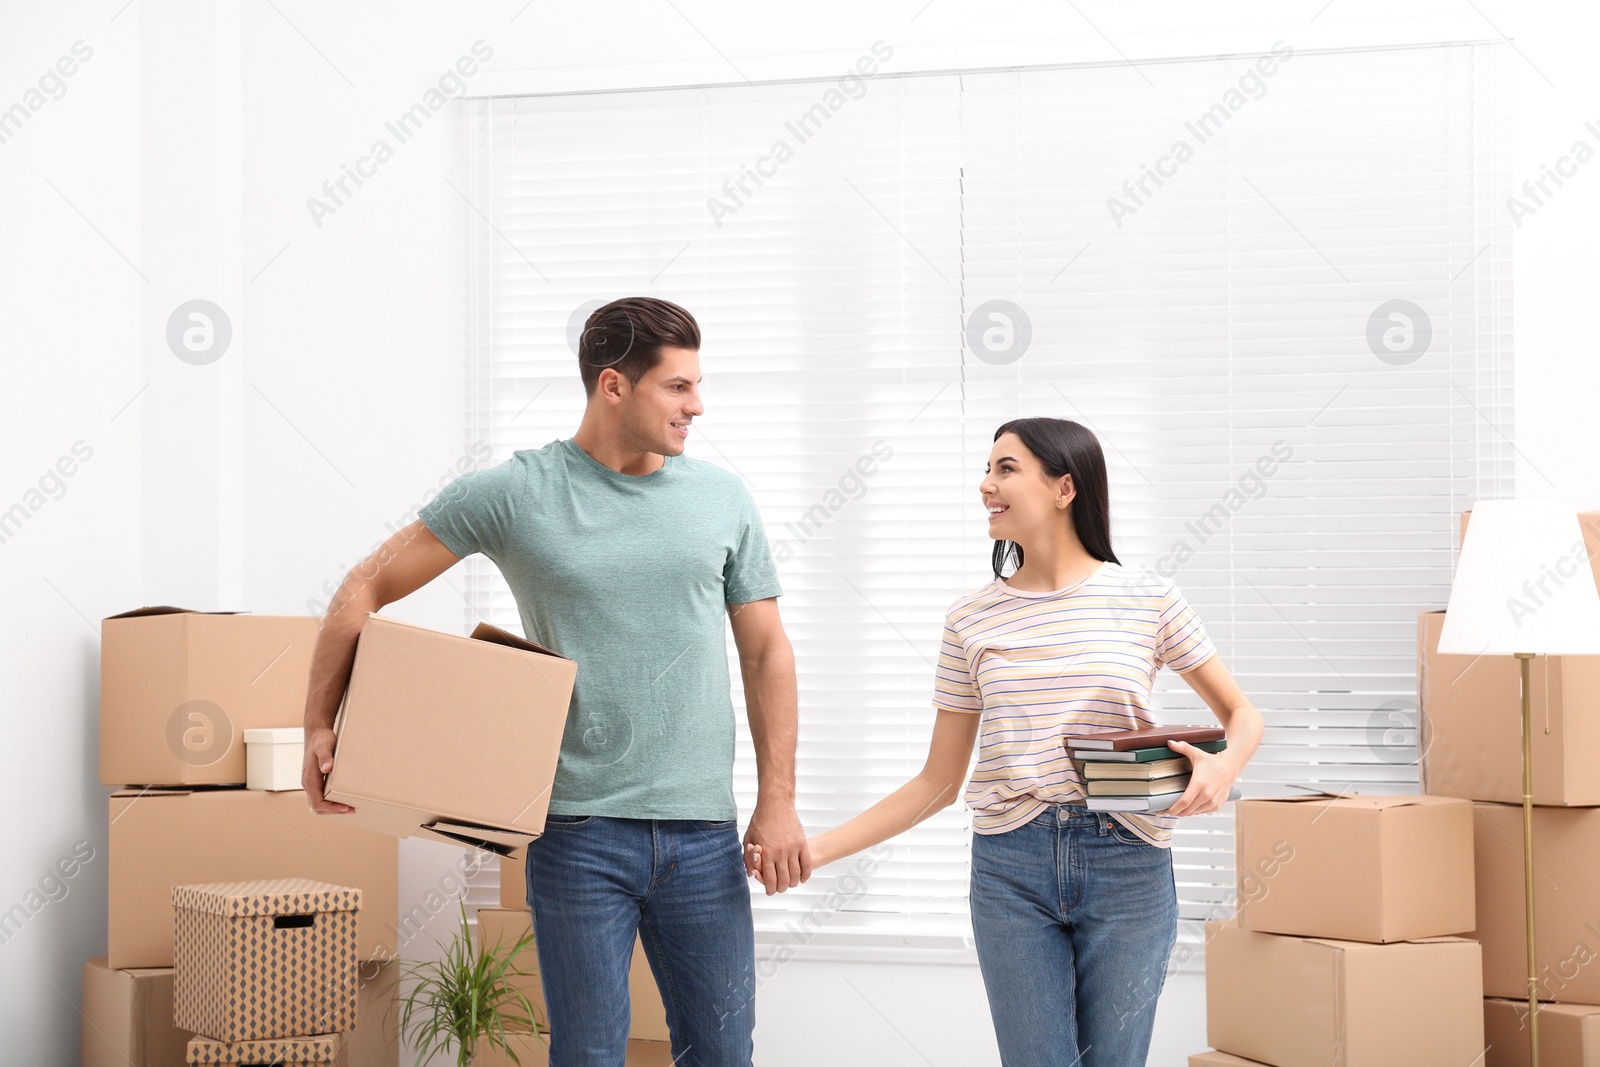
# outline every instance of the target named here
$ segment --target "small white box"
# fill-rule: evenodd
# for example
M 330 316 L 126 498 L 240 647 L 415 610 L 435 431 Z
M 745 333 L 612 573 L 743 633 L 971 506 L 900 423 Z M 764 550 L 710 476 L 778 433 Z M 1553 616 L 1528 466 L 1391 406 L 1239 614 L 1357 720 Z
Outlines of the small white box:
M 304 751 L 304 732 L 302 728 L 256 728 L 243 731 L 246 753 L 247 788 L 268 791 L 282 791 L 300 789 Z

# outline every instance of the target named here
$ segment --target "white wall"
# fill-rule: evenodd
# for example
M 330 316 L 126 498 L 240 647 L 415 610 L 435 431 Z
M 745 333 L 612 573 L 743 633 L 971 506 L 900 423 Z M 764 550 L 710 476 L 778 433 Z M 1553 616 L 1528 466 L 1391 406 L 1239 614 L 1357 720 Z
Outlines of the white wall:
M 97 784 L 98 619 L 146 596 L 145 516 L 151 512 L 139 391 L 146 379 L 139 348 L 144 282 L 110 245 L 138 264 L 142 257 L 140 157 L 140 60 L 136 25 L 125 15 L 114 24 L 52 5 L 37 12 L 0 10 L 0 109 L 7 109 L 79 39 L 93 49 L 58 99 L 50 99 L 0 146 L 0 338 L 0 434 L 0 510 L 26 500 L 29 518 L 0 545 L 0 639 L 7 651 L 0 689 L 9 739 L 0 749 L 0 788 L 9 817 L 0 867 L 0 909 L 39 907 L 0 947 L 0 988 L 7 989 L 0 1024 L 16 1059 L 51 1064 L 76 1063 L 82 960 L 105 951 L 105 791 Z M 94 858 L 49 901 L 40 884 L 81 840 L 93 845 Z M 49 480 L 37 497 L 26 496 L 80 440 L 91 456 L 59 484 Z
M 0 317 L 5 329 L 0 505 L 43 503 L 0 548 L 0 640 L 13 654 L 0 686 L 14 731 L 0 775 L 11 822 L 0 872 L 0 910 L 22 900 L 75 841 L 90 840 L 97 857 L 0 948 L 0 1027 L 17 1062 L 75 1063 L 80 961 L 104 950 L 106 806 L 96 771 L 97 620 L 145 602 L 296 614 L 421 502 L 423 493 L 471 447 L 463 426 L 465 207 L 459 112 L 441 112 L 319 227 L 305 205 L 478 39 L 495 49 L 474 86 L 549 90 L 834 74 L 877 38 L 894 45 L 896 70 L 1245 52 L 1283 38 L 1299 48 L 1512 36 L 1517 43 L 1514 182 L 1537 177 L 1600 117 L 1592 15 L 1564 5 L 1347 0 L 1227 5 L 817 2 L 764 14 L 725 0 L 627 0 L 606 5 L 307 3 L 302 0 L 112 0 L 90 5 L 8 4 L 0 12 L 0 110 L 10 106 L 80 39 L 94 54 L 0 149 Z M 1524 493 L 1561 493 L 1580 506 L 1600 506 L 1600 474 L 1577 433 L 1598 390 L 1586 315 L 1600 275 L 1591 244 L 1600 208 L 1600 164 L 1590 164 L 1516 232 L 1517 400 L 1518 483 Z M 798 961 L 763 986 L 758 1002 L 762 1065 L 874 1062 L 997 1063 L 975 968 Z M 200 296 L 223 305 L 235 328 L 230 354 L 209 368 L 183 365 L 165 349 L 164 322 L 176 304 Z M 1151 1063 L 1172 1064 L 1204 1044 L 1202 982 L 1187 975 L 1170 980 Z M 465 621 L 457 574 L 392 609 L 420 623 L 452 629 Z M 421 899 L 452 860 L 452 849 L 407 848 L 402 900 Z M 24 495 L 81 439 L 93 456 L 38 499 Z

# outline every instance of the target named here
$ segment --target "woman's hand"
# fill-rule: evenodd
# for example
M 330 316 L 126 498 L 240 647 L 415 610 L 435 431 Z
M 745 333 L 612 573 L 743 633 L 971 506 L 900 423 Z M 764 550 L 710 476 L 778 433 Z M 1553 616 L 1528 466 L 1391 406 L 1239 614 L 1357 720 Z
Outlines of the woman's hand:
M 1222 753 L 1209 753 L 1183 741 L 1169 741 L 1168 746 L 1177 754 L 1188 757 L 1191 764 L 1191 778 L 1183 795 L 1162 814 L 1181 816 L 1204 814 L 1218 810 L 1227 802 L 1229 792 L 1240 772 Z
M 837 858 L 830 852 L 827 842 L 827 834 L 823 833 L 807 837 L 807 843 L 812 869 L 819 868 Z M 744 858 L 747 876 L 759 880 L 761 876 L 761 846 L 757 844 L 748 844 L 745 849 Z
M 838 861 L 906 832 L 958 798 L 972 755 L 980 719 L 978 714 L 939 709 L 924 767 L 915 777 L 859 815 L 834 828 L 806 838 L 806 848 L 813 870 Z M 748 877 L 757 877 L 762 866 L 763 850 L 757 842 L 747 843 L 743 858 Z

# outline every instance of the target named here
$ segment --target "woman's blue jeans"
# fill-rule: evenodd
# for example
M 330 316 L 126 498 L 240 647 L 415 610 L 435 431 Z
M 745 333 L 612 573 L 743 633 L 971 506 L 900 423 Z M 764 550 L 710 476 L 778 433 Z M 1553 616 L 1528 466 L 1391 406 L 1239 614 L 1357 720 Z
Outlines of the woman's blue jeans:
M 1176 939 L 1178 910 L 1170 850 L 1147 844 L 1104 813 L 1089 812 L 1080 804 L 1050 805 L 1033 821 L 999 835 L 973 834 L 970 903 L 976 946 L 1004 1067 L 1143 1067 L 1149 1050 L 1156 1006 Z

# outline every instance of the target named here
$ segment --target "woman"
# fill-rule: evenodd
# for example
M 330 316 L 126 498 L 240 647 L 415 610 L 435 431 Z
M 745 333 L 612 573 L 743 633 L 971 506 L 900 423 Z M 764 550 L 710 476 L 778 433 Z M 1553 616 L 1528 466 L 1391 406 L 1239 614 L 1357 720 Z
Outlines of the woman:
M 978 740 L 978 758 L 964 796 L 974 815 L 970 901 L 976 947 L 1004 1067 L 1134 1067 L 1146 1062 L 1157 1001 L 1175 940 L 1178 914 L 1170 846 L 1176 818 L 1218 810 L 1261 739 L 1262 721 L 1221 662 L 1201 624 L 1171 580 L 1124 571 L 1111 548 L 1106 470 L 1099 443 L 1091 432 L 1072 421 L 1031 417 L 1000 426 L 980 489 L 994 540 L 993 581 L 956 601 L 947 616 L 935 680 L 936 719 L 926 765 L 916 777 L 866 812 L 808 842 L 815 868 L 900 834 L 956 799 Z M 1083 784 L 1061 741 L 1075 727 L 1145 728 L 1158 725 L 1150 710 L 1150 684 L 1162 664 L 1179 671 L 1227 729 L 1228 747 L 1215 755 L 1178 741 L 1169 746 L 1192 761 L 1191 780 L 1180 800 L 1160 815 L 1088 813 Z M 1004 564 L 1015 560 L 1015 574 L 1002 578 Z M 746 858 L 758 866 L 760 852 L 753 845 Z

